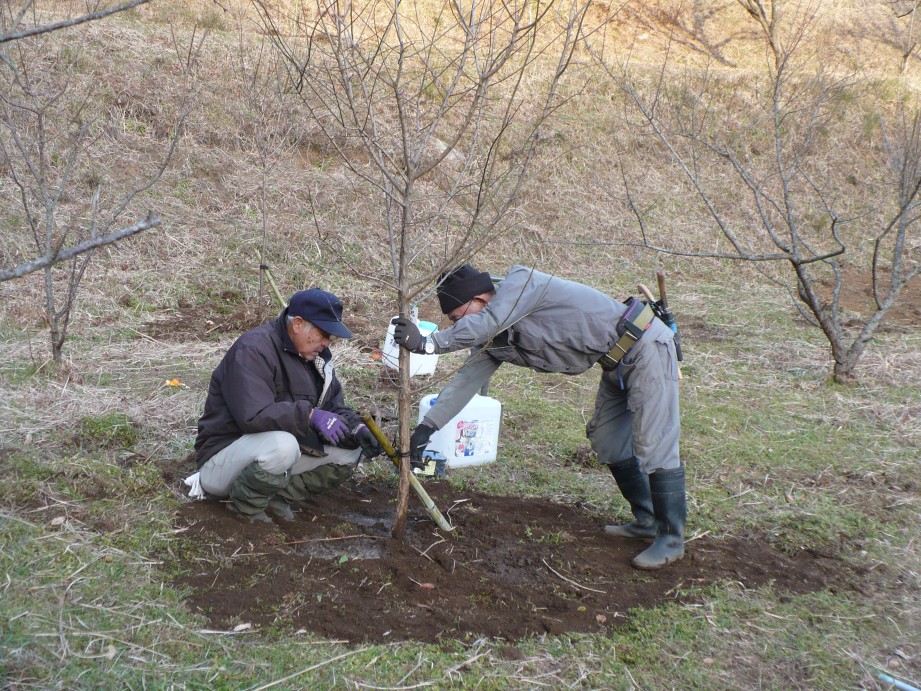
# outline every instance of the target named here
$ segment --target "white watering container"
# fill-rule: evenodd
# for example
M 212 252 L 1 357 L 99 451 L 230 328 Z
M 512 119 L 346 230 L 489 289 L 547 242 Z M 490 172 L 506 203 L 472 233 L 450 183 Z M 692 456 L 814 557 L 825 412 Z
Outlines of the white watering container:
M 410 353 L 410 376 L 425 375 L 430 375 L 434 373 L 438 359 L 438 354 L 431 355 Z M 385 365 L 393 369 L 399 369 L 399 347 L 393 340 L 395 326 L 390 323 L 382 352 L 382 359 Z M 418 321 L 417 325 L 422 336 L 427 336 L 437 330 L 437 325 L 427 321 Z
M 447 459 L 446 467 L 455 468 L 492 462 L 496 460 L 501 418 L 501 403 L 493 398 L 476 394 L 460 413 L 432 435 L 427 450 L 442 454 Z M 438 395 L 427 395 L 422 398 L 419 405 L 419 422 L 436 401 Z

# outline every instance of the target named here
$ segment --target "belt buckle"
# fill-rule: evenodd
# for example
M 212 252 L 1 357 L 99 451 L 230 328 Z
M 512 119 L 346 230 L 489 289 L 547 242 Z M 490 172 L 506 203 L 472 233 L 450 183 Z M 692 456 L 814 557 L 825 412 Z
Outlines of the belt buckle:
M 618 367 L 619 361 L 611 357 L 610 354 L 605 354 L 598 360 L 598 364 L 606 371 L 612 371 Z

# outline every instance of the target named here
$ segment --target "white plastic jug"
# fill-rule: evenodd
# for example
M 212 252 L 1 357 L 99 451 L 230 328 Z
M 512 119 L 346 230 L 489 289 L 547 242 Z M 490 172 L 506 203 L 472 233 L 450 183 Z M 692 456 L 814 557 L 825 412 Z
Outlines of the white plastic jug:
M 449 469 L 492 462 L 496 460 L 501 418 L 501 402 L 488 396 L 475 395 L 459 414 L 432 435 L 427 450 L 442 454 L 447 460 L 446 465 Z M 436 401 L 438 395 L 427 395 L 422 398 L 419 405 L 419 422 Z
M 434 373 L 438 359 L 438 354 L 427 355 L 423 354 L 410 353 L 410 376 L 425 375 L 430 375 Z M 395 326 L 390 323 L 382 352 L 382 360 L 385 365 L 393 369 L 399 369 L 399 347 L 393 340 Z M 427 321 L 419 321 L 417 325 L 422 336 L 427 336 L 437 330 L 437 325 Z

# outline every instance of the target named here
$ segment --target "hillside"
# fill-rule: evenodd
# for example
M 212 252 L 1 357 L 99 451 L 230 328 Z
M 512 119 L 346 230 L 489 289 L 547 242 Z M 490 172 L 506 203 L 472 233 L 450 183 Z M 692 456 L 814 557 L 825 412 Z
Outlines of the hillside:
M 248 5 L 197 1 L 149 4 L 69 29 L 0 45 L 48 110 L 40 129 L 27 109 L 4 109 L 0 187 L 0 270 L 41 255 L 43 206 L 22 207 L 28 173 L 15 139 L 43 133 L 49 188 L 64 182 L 52 240 L 102 227 L 124 198 L 153 175 L 173 150 L 159 179 L 129 200 L 112 230 L 156 213 L 160 225 L 96 251 L 81 276 L 58 363 L 49 348 L 48 284 L 43 271 L 0 283 L 0 536 L 0 681 L 9 688 L 420 688 L 890 688 L 880 672 L 916 685 L 921 681 L 919 506 L 921 430 L 921 278 L 909 281 L 869 342 L 850 386 L 833 382 L 830 344 L 789 298 L 790 276 L 783 263 L 720 260 L 728 245 L 692 183 L 614 78 L 620 68 L 640 100 L 656 96 L 669 134 L 696 132 L 739 156 L 767 196 L 781 197 L 765 95 L 768 54 L 752 21 L 736 2 L 593 3 L 548 117 L 528 140 L 556 65 L 549 38 L 518 92 L 517 114 L 495 158 L 498 171 L 529 172 L 507 208 L 497 191 L 491 241 L 470 258 L 480 268 L 500 275 L 517 262 L 626 298 L 664 269 L 682 334 L 682 452 L 688 471 L 687 557 L 670 569 L 642 574 L 628 565 L 639 546 L 606 538 L 601 528 L 630 514 L 605 467 L 597 465 L 584 434 L 599 379 L 596 370 L 571 378 L 503 366 L 489 387 L 503 407 L 498 460 L 425 483 L 457 529 L 454 537 L 438 533 L 413 495 L 406 543 L 389 539 L 397 477 L 385 458 L 363 464 L 345 487 L 298 507 L 294 525 L 250 526 L 228 521 L 221 503 L 189 501 L 182 479 L 195 469 L 191 451 L 211 372 L 237 335 L 279 313 L 261 264 L 269 266 L 283 296 L 314 285 L 341 295 L 355 339 L 334 343 L 338 371 L 354 408 L 397 411 L 398 379 L 376 356 L 398 305 L 389 235 L 393 227 L 373 157 L 353 133 L 317 116 L 328 103 L 285 82 L 273 36 L 305 48 L 289 25 L 269 33 Z M 886 3 L 825 1 L 784 4 L 783 27 L 818 12 L 790 89 L 803 89 L 824 69 L 832 85 L 818 121 L 793 132 L 810 182 L 793 184 L 803 242 L 816 248 L 846 244 L 839 309 L 843 333 L 851 339 L 874 313 L 870 258 L 898 195 L 892 167 L 901 105 L 915 106 L 921 59 L 911 48 L 910 26 Z M 446 188 L 471 184 L 457 169 L 480 151 L 474 146 L 418 179 L 418 223 L 446 208 L 418 253 L 418 273 L 436 269 L 461 234 L 471 205 L 441 203 Z M 771 238 L 755 235 L 760 210 L 729 164 L 697 160 L 698 181 L 748 253 L 768 253 Z M 413 378 L 412 401 L 439 390 L 463 359 L 442 355 L 435 376 Z M 448 327 L 427 285 L 417 297 L 420 316 Z M 909 222 L 904 242 L 904 267 L 918 266 L 921 236 Z M 58 309 L 67 303 L 69 263 L 52 273 Z M 57 3 L 54 16 L 35 4 L 30 26 L 82 11 Z M 443 8 L 419 3 L 420 27 L 441 27 Z M 379 91 L 381 132 L 400 121 Z M 515 92 L 510 78 L 496 85 L 490 108 Z M 834 298 L 831 269 L 815 279 L 827 302 Z M 4 70 L 4 103 L 24 97 Z M 498 109 L 483 111 L 483 133 L 501 122 Z M 793 122 L 807 101 L 790 100 L 784 113 Z M 66 144 L 83 131 L 72 168 Z M 438 104 L 437 87 L 428 84 L 425 104 Z M 65 83 L 66 97 L 40 98 Z M 784 208 L 762 214 L 782 221 Z

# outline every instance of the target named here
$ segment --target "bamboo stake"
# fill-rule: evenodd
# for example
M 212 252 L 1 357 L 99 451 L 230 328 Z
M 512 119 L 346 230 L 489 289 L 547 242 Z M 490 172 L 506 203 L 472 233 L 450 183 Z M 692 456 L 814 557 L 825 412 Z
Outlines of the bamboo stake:
M 453 531 L 454 527 L 450 525 L 429 496 L 415 475 L 410 472 L 409 477 L 410 485 L 419 497 L 430 516 L 441 529 L 448 532 Z M 361 418 L 374 435 L 388 457 L 399 467 L 400 459 L 398 454 L 387 437 L 383 433 L 371 415 L 364 413 Z
M 274 279 L 268 265 L 263 264 L 262 257 L 260 250 L 256 249 L 255 253 L 259 262 L 259 268 L 264 274 L 270 286 L 274 293 L 277 300 L 283 309 L 287 307 L 287 303 L 282 296 Z

